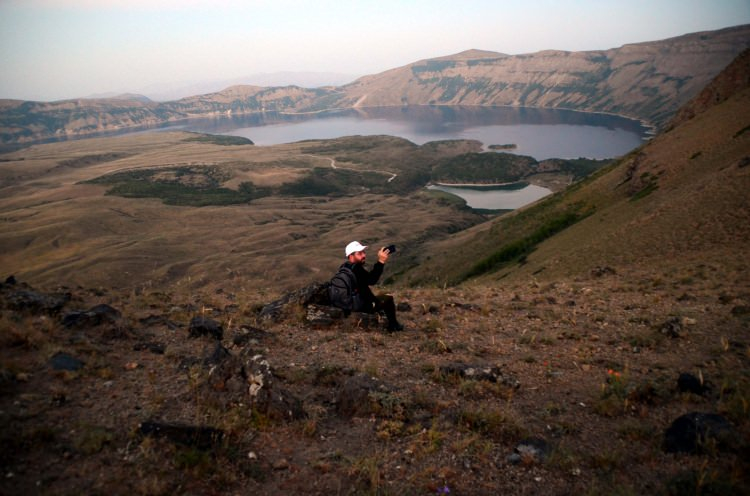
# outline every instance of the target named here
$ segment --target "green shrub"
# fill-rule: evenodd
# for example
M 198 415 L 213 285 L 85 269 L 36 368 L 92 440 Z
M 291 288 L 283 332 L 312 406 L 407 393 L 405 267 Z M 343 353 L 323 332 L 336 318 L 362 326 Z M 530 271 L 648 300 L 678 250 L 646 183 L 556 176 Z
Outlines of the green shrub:
M 497 270 L 510 263 L 518 260 L 532 252 L 538 244 L 576 223 L 590 214 L 590 212 L 583 213 L 573 212 L 565 212 L 554 217 L 536 229 L 532 234 L 507 244 L 491 255 L 474 265 L 461 279 L 464 280 Z
M 207 134 L 188 138 L 182 141 L 189 142 L 193 142 L 206 143 L 224 146 L 247 145 L 253 145 L 254 143 L 248 138 L 236 136 L 214 135 Z

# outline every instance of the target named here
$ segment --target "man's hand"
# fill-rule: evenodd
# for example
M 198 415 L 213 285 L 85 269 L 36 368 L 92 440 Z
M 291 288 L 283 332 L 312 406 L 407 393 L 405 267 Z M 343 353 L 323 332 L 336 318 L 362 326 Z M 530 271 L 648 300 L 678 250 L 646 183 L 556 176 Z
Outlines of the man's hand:
M 385 248 L 387 247 L 382 247 L 379 251 L 377 255 L 378 257 L 378 261 L 384 265 L 387 261 L 389 257 L 390 252 Z

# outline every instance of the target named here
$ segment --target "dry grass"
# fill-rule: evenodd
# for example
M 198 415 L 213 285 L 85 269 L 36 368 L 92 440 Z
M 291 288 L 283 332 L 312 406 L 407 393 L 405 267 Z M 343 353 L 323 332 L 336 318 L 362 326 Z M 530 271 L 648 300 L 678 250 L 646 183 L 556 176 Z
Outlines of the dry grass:
M 3 270 L 31 283 L 79 285 L 136 289 L 148 285 L 197 288 L 243 284 L 235 290 L 277 291 L 327 279 L 343 258 L 342 247 L 352 238 L 375 244 L 398 243 L 401 252 L 392 262 L 406 264 L 426 239 L 439 237 L 482 220 L 479 216 L 422 195 L 375 195 L 366 193 L 335 198 L 307 197 L 268 197 L 237 206 L 192 208 L 168 206 L 155 199 L 129 199 L 103 195 L 106 187 L 82 183 L 116 171 L 190 166 L 220 171 L 224 181 L 221 185 L 232 187 L 248 179 L 262 178 L 258 186 L 276 185 L 297 177 L 308 168 L 331 164 L 329 158 L 309 154 L 310 142 L 270 147 L 237 146 L 225 147 L 184 141 L 183 133 L 157 133 L 126 137 L 96 139 L 36 146 L 10 154 L 0 170 L 2 197 L 0 201 L 0 242 L 3 246 L 0 261 Z M 58 164 L 97 153 L 113 160 L 89 163 L 84 167 L 63 167 Z M 375 148 L 359 160 L 382 160 Z M 341 144 L 330 153 L 344 154 Z M 404 148 L 404 153 L 414 153 L 414 146 Z M 380 148 L 392 146 L 388 139 Z
M 746 462 L 738 453 L 670 456 L 661 450 L 661 434 L 673 419 L 687 411 L 717 411 L 726 414 L 746 442 L 750 439 L 747 321 L 730 313 L 750 295 L 748 284 L 716 284 L 721 275 L 690 283 L 692 299 L 680 299 L 685 287 L 661 273 L 664 284 L 645 293 L 638 282 L 642 274 L 623 271 L 619 275 L 540 286 L 535 284 L 443 290 L 390 288 L 399 302 L 408 302 L 413 310 L 400 315 L 408 330 L 397 334 L 337 327 L 316 329 L 294 320 L 262 325 L 270 336 L 251 346 L 267 356 L 283 386 L 303 399 L 308 418 L 287 424 L 238 406 L 225 407 L 200 393 L 209 371 L 199 365 L 181 368 L 182 360 L 207 356 L 213 349 L 208 339 L 188 339 L 186 324 L 192 316 L 206 312 L 226 325 L 224 344 L 239 354 L 231 339 L 241 325 L 256 325 L 252 314 L 227 305 L 257 298 L 255 292 L 171 291 L 108 292 L 106 296 L 82 290 L 74 291 L 78 307 L 105 300 L 121 309 L 132 332 L 116 337 L 102 329 L 83 329 L 74 343 L 54 318 L 38 329 L 34 319 L 3 310 L 3 322 L 18 322 L 29 338 L 18 340 L 6 324 L 0 351 L 9 389 L 0 397 L 5 445 L 14 447 L 15 457 L 2 460 L 14 477 L 4 478 L 2 487 L 12 492 L 36 485 L 36 472 L 46 473 L 40 484 L 45 492 L 127 489 L 138 494 L 250 490 L 262 493 L 313 494 L 430 494 L 445 486 L 460 494 L 522 493 L 542 489 L 551 495 L 593 490 L 622 494 L 666 491 L 668 484 L 718 485 L 736 491 L 747 487 Z M 356 371 L 376 376 L 396 389 L 375 398 L 379 407 L 372 416 L 350 419 L 340 417 L 331 402 L 343 378 Z M 138 423 L 150 419 L 208 425 L 225 430 L 227 442 L 209 452 L 135 435 Z M 522 384 L 518 390 L 436 373 L 441 366 L 454 363 L 495 365 Z M 685 338 L 671 338 L 635 351 L 629 341 L 634 333 L 658 332 L 658 325 L 675 312 L 695 321 Z M 543 437 L 551 445 L 547 461 L 528 459 L 515 466 L 506 460 L 522 438 Z M 698 373 L 715 385 L 712 395 L 687 397 L 676 393 L 676 377 L 683 371 Z M 85 369 L 75 373 L 53 372 L 46 363 L 52 350 L 63 350 L 85 360 Z M 184 327 L 174 330 L 161 326 L 141 327 L 137 322 L 148 315 L 166 315 Z M 133 344 L 145 339 L 166 345 L 165 355 L 133 350 Z M 544 329 L 545 339 L 520 340 L 535 329 Z M 744 295 L 722 304 L 721 292 Z M 71 472 L 72 466 L 89 466 L 88 472 Z

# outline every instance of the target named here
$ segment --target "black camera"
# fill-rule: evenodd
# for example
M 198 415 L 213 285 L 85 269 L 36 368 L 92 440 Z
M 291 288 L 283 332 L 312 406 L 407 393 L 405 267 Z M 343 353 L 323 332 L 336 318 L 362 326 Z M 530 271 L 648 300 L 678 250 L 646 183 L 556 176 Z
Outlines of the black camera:
M 392 254 L 396 252 L 396 246 L 393 244 L 386 246 L 386 248 L 384 249 L 388 250 L 389 254 Z

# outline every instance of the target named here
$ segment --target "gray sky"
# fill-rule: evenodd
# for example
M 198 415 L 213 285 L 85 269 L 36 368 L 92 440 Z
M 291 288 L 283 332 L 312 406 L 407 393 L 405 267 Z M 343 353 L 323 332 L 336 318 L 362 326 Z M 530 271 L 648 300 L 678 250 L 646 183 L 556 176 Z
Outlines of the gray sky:
M 169 84 L 237 79 L 253 74 L 286 71 L 330 72 L 357 76 L 376 73 L 426 58 L 443 56 L 474 48 L 514 54 L 553 49 L 576 51 L 606 49 L 637 42 L 657 40 L 689 33 L 750 23 L 750 0 L 465 0 L 461 1 L 391 0 L 359 1 L 323 0 L 0 0 L 0 98 L 52 100 L 112 92 L 136 92 Z

